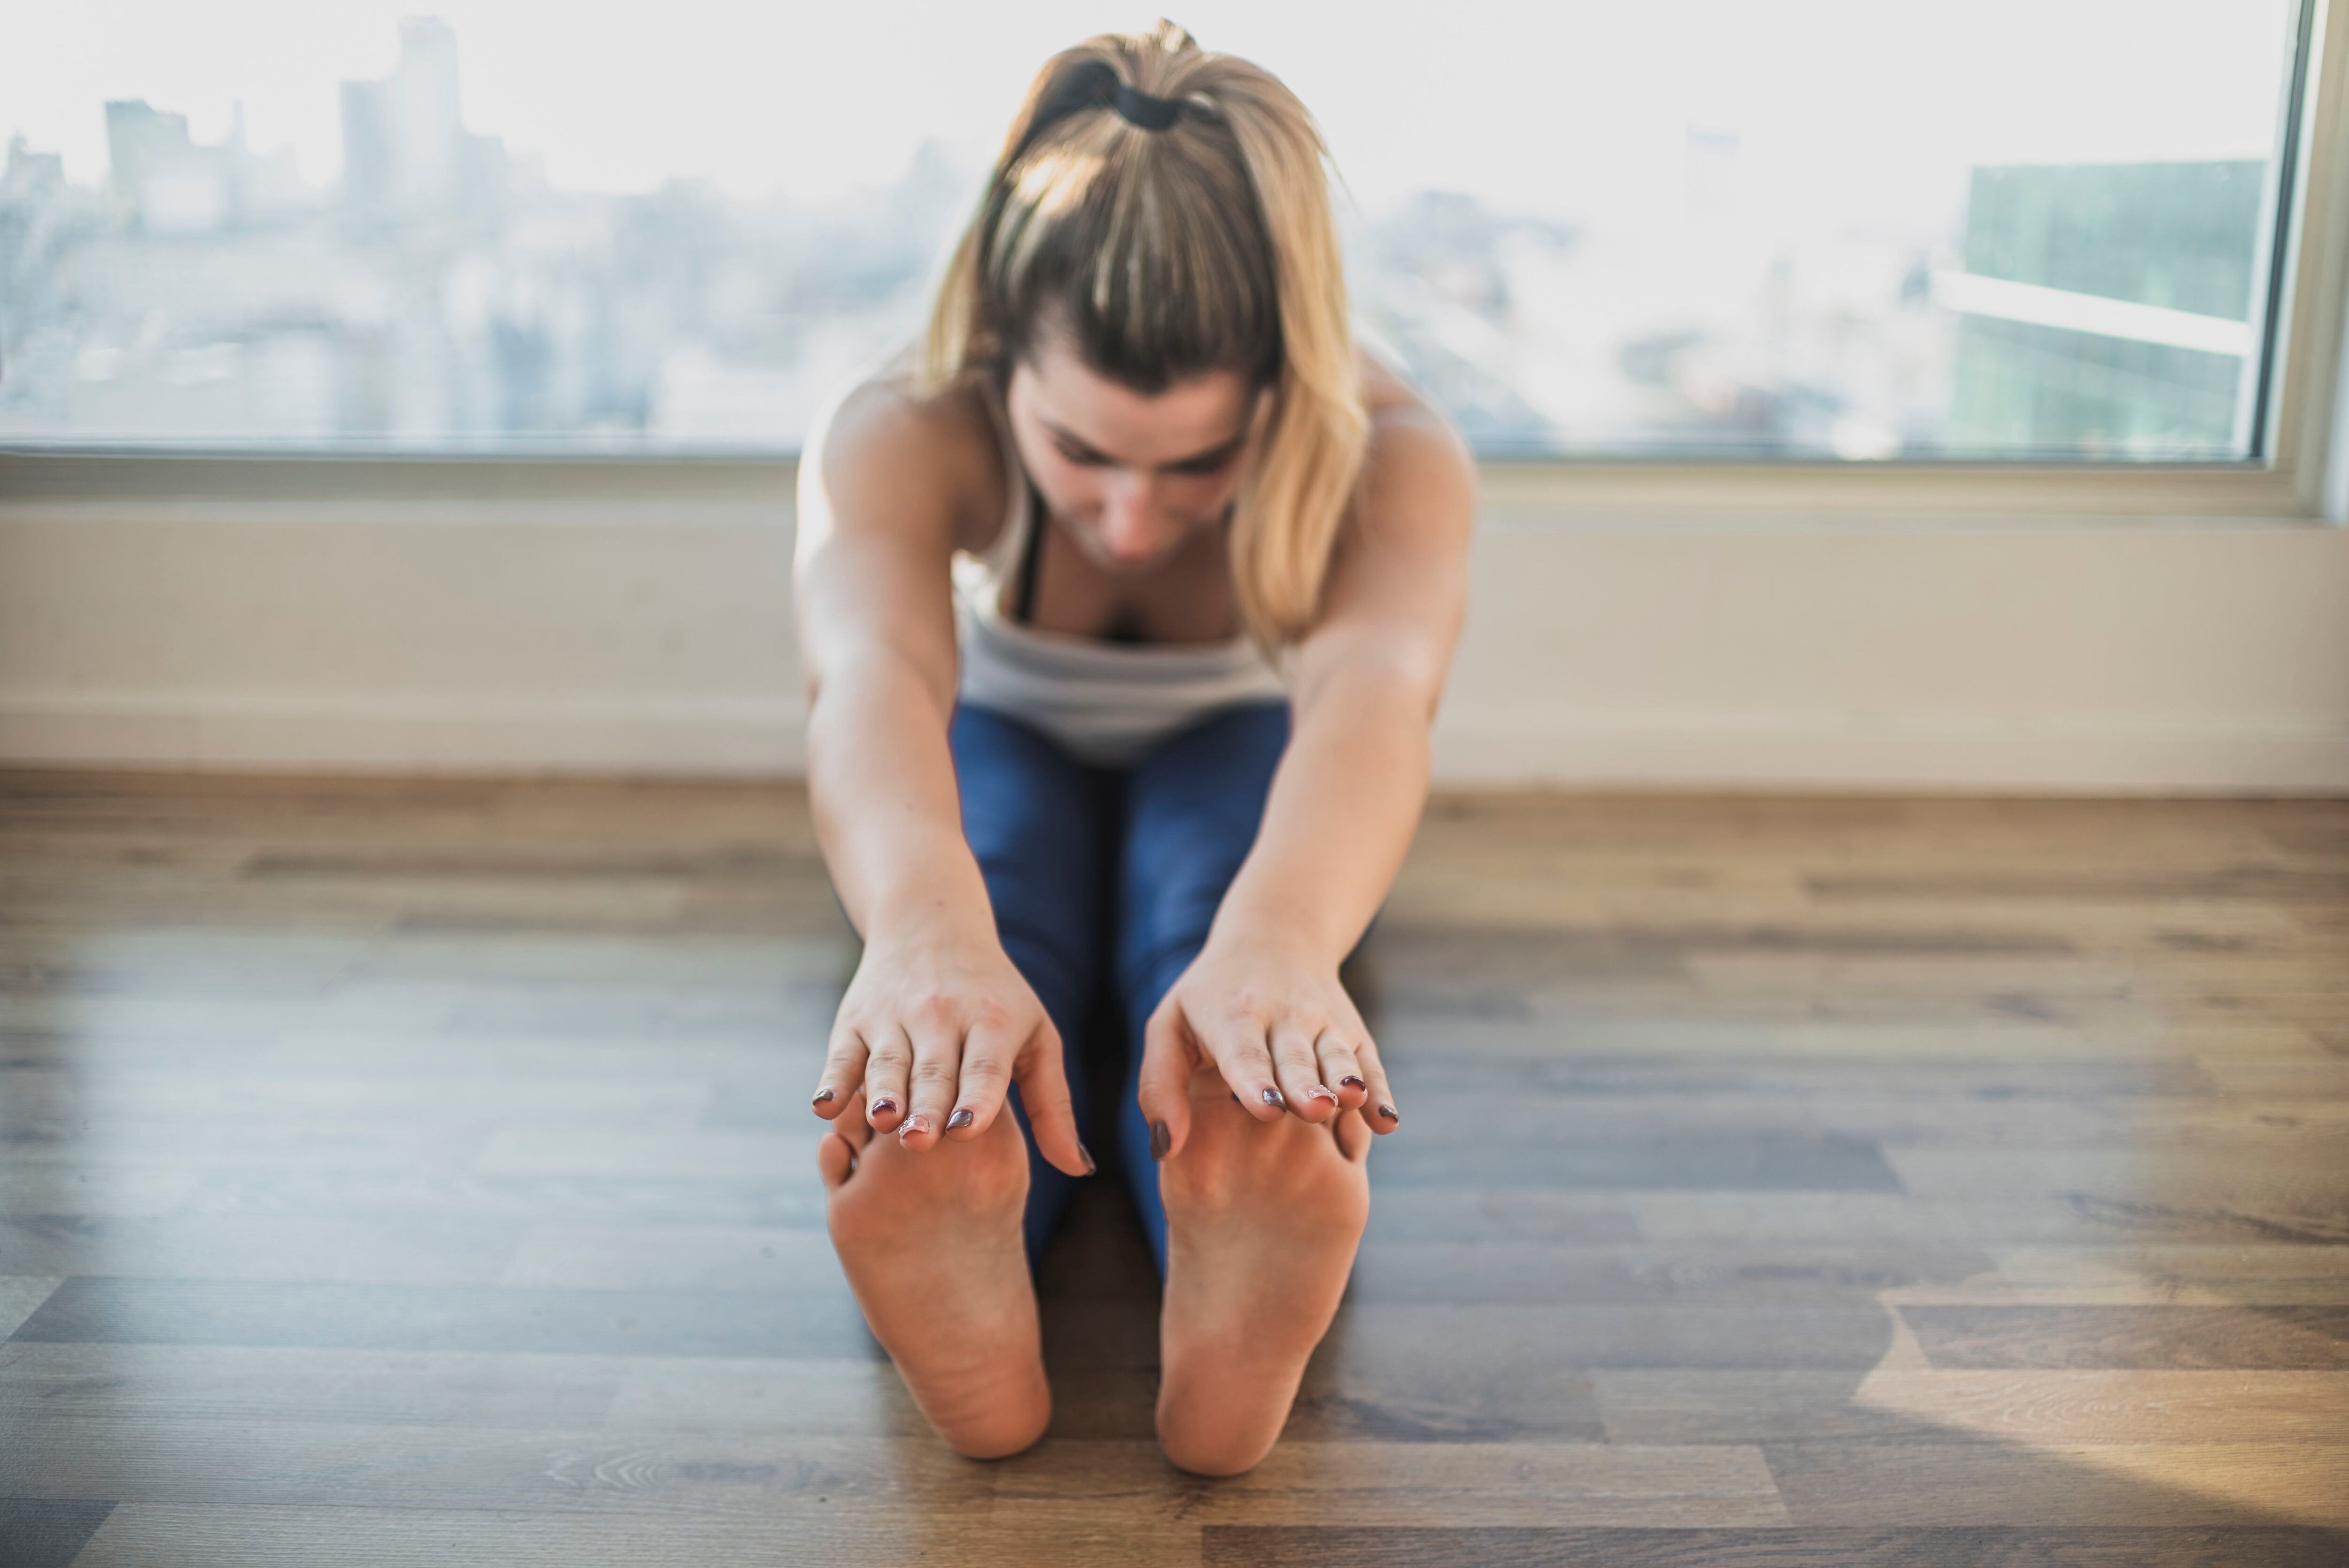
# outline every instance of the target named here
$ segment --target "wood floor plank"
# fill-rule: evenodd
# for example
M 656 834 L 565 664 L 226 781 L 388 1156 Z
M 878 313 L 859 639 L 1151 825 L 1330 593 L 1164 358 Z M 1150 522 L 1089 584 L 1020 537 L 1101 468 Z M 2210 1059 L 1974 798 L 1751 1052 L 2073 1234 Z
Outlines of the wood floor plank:
M 962 1460 L 937 1445 L 832 1435 L 794 1438 L 775 1434 L 649 1432 L 62 1417 L 32 1423 L 26 1413 L 9 1408 L 0 1419 L 0 1496 L 256 1506 L 457 1509 L 526 1513 L 722 1519 L 766 1529 L 849 1501 L 903 1510 L 986 1509 L 998 1479 L 996 1469 Z
M 1871 1568 L 1892 1563 L 1920 1568 L 2334 1568 L 2349 1555 L 2349 1532 L 2282 1526 L 2232 1530 L 2134 1528 L 2043 1529 L 1960 1527 L 1908 1529 L 1625 1530 L 1488 1527 L 1371 1529 L 1342 1523 L 1332 1526 L 1208 1526 L 1203 1533 L 1202 1560 L 1210 1568 Z
M 62 1282 L 62 1277 L 0 1274 L 0 1338 L 12 1334 L 44 1304 Z
M 2070 1191 L 2020 1197 L 1971 1197 L 1946 1194 L 1662 1192 L 1630 1197 L 1640 1234 L 1659 1242 L 1751 1242 L 1756 1244 L 1814 1243 L 1886 1245 L 2124 1244 L 2322 1243 L 2323 1238 L 2261 1216 L 2258 1212 L 2198 1202 L 2192 1192 L 2106 1195 Z
M 466 1170 L 308 1168 L 295 1171 L 254 1171 L 233 1165 L 216 1166 L 180 1188 L 191 1215 L 305 1215 L 449 1222 L 473 1219 L 551 1223 L 768 1225 L 820 1230 L 823 1223 L 823 1191 L 803 1179 L 742 1180 L 570 1176 L 488 1176 Z
M 68 1568 L 115 1507 L 111 1501 L 58 1501 L 0 1496 L 0 1562 L 11 1568 Z
M 511 1125 L 493 1133 L 472 1162 L 473 1169 L 491 1175 L 572 1175 L 724 1181 L 803 1180 L 814 1170 L 823 1128 L 811 1118 L 809 1126 L 788 1133 L 709 1130 L 641 1132 L 544 1125 Z
M 1902 1314 L 1933 1366 L 1943 1368 L 2133 1368 L 2349 1371 L 2349 1306 L 2064 1305 L 1905 1306 Z
M 0 1272 L 187 1279 L 388 1283 L 412 1284 L 489 1284 L 498 1278 L 523 1242 L 523 1229 L 516 1223 L 471 1220 L 414 1222 L 282 1216 L 264 1221 L 254 1217 L 177 1216 L 168 1218 L 93 1219 L 78 1216 L 0 1219 Z
M 1878 1440 L 1766 1444 L 1764 1451 L 1795 1523 L 1848 1526 L 2002 1524 L 2064 1528 L 2120 1526 L 2183 1528 L 2291 1524 L 2349 1529 L 2349 1449 L 2335 1445 L 2267 1443 L 2117 1444 L 1899 1443 Z
M 1171 1469 L 1151 1443 L 1092 1443 L 1087 1466 L 1071 1466 L 1058 1443 L 1050 1443 L 995 1467 L 993 1518 L 1003 1524 L 1064 1518 L 1079 1510 L 1098 1520 L 1146 1519 L 1176 1504 L 1200 1523 L 1307 1524 L 1339 1519 L 1363 1525 L 1435 1523 L 1738 1524 L 1762 1526 L 1786 1523 L 1786 1515 L 1757 1449 L 1729 1446 L 1669 1448 L 1541 1443 L 1423 1444 L 1284 1443 L 1254 1470 L 1207 1488 Z
M 191 1563 L 234 1564 L 241 1568 L 824 1568 L 853 1562 L 952 1563 L 968 1568 L 1035 1568 L 1043 1564 L 1117 1564 L 1119 1568 L 1195 1568 L 1200 1560 L 1200 1527 L 1172 1516 L 1143 1529 L 1056 1522 L 1006 1526 L 993 1520 L 985 1504 L 963 1501 L 952 1514 L 845 1499 L 819 1500 L 753 1522 L 664 1513 L 640 1518 L 610 1512 L 568 1517 L 477 1510 L 243 1507 L 179 1503 L 130 1503 L 117 1509 L 76 1562 L 76 1568 L 175 1568 Z
M 386 1351 L 184 1345 L 89 1345 L 20 1341 L 0 1346 L 0 1403 L 50 1418 L 86 1417 L 130 1420 L 373 1424 L 543 1429 L 592 1428 L 612 1409 L 632 1362 L 619 1358 L 535 1354 Z
M 1361 1249 L 1349 1289 L 1349 1299 L 1358 1303 L 1454 1302 L 1572 1305 L 1654 1302 L 1720 1305 L 1850 1305 L 1873 1300 L 1876 1292 L 1932 1282 L 1959 1282 L 1993 1270 L 1991 1255 L 1974 1249 L 1897 1249 L 1886 1246 L 1557 1245 L 1517 1241 L 1468 1244 L 1400 1243 L 1373 1237 Z
M 1899 1191 L 1900 1181 L 1874 1143 L 1830 1135 L 1776 1137 L 1731 1134 L 1708 1138 L 1590 1140 L 1558 1144 L 1479 1142 L 1400 1144 L 1381 1150 L 1371 1167 L 1373 1186 L 1703 1190 Z
M 769 1226 L 608 1225 L 533 1226 L 523 1238 L 499 1282 L 507 1285 L 592 1290 L 693 1290 L 735 1294 L 842 1295 L 849 1288 L 827 1234 L 816 1230 Z
M 1987 1440 L 2024 1444 L 2277 1442 L 2349 1443 L 2349 1374 L 2321 1372 L 2111 1371 L 1951 1371 L 1878 1368 L 1856 1380 L 1844 1373 L 1783 1370 L 1602 1369 L 1589 1378 L 1609 1440 L 1669 1444 L 1893 1439 L 1907 1442 Z
M 469 1286 L 366 1285 L 125 1279 L 78 1275 L 65 1281 L 16 1331 L 11 1340 L 37 1343 L 235 1345 L 325 1348 L 601 1355 L 846 1357 L 875 1353 L 853 1301 L 820 1296 L 735 1297 L 684 1292 L 571 1291 Z

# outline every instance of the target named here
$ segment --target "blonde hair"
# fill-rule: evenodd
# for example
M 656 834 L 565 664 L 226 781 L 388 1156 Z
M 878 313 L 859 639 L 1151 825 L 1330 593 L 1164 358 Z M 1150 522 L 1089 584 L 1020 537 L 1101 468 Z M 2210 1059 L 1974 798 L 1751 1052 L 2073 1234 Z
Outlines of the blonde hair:
M 1237 370 L 1273 393 L 1266 436 L 1241 482 L 1228 543 L 1239 609 L 1252 633 L 1268 646 L 1299 637 L 1314 621 L 1342 520 L 1361 471 L 1368 433 L 1321 139 L 1303 104 L 1268 71 L 1237 57 L 1203 51 L 1184 29 L 1164 20 L 1148 33 L 1102 35 L 1054 57 L 1040 72 L 1014 119 L 978 211 L 958 242 L 936 300 L 925 346 L 923 380 L 934 391 L 977 372 L 1003 377 L 1049 333 L 1062 333 L 1095 371 L 1147 394 L 1210 370 Z M 1115 107 L 1122 88 L 1181 105 L 1164 129 L 1143 129 Z

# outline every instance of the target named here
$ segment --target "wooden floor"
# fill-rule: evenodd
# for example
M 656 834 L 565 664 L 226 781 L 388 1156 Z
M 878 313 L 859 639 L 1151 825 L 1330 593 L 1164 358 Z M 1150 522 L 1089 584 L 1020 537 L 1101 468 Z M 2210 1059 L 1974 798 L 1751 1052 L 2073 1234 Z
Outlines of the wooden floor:
M 1373 1155 L 1374 1218 L 1350 1297 L 1278 1450 L 1250 1477 L 1208 1483 L 1171 1471 L 1150 1441 L 1155 1287 L 1119 1192 L 1102 1180 L 1045 1269 L 1047 1336 L 1060 1412 L 1045 1446 L 993 1466 L 959 1461 L 930 1439 L 864 1332 L 823 1239 L 806 1094 L 853 947 L 827 890 L 800 794 L 756 787 L 258 780 L 14 772 L 0 790 L 0 1563 L 53 1565 L 948 1563 L 2338 1565 L 2349 1562 L 2349 804 L 1484 798 L 1436 804 L 1360 975 L 1407 1118 Z

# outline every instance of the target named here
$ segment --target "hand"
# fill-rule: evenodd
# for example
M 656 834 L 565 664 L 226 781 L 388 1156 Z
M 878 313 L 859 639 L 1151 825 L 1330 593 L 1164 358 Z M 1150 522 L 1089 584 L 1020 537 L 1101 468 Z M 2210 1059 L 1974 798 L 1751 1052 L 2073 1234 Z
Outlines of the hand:
M 1290 1113 L 1310 1122 L 1329 1122 L 1345 1109 L 1361 1109 L 1365 1124 L 1381 1133 L 1395 1130 L 1401 1120 L 1373 1040 L 1330 964 L 1254 937 L 1211 940 L 1168 992 L 1146 1026 L 1138 1099 L 1152 1130 L 1153 1154 L 1162 1161 L 1183 1147 L 1190 1120 L 1189 1088 L 1194 1073 L 1213 1068 L 1251 1116 L 1267 1122 Z
M 993 937 L 916 931 L 869 941 L 837 1016 L 812 1109 L 828 1121 L 847 1110 L 862 1090 L 867 1120 L 877 1132 L 896 1131 L 904 1148 L 932 1149 L 942 1137 L 968 1141 L 983 1136 L 1003 1108 L 1009 1087 L 1016 1080 L 1039 1148 L 1050 1163 L 1074 1176 L 1093 1169 L 1079 1140 L 1057 1032 L 1036 995 Z

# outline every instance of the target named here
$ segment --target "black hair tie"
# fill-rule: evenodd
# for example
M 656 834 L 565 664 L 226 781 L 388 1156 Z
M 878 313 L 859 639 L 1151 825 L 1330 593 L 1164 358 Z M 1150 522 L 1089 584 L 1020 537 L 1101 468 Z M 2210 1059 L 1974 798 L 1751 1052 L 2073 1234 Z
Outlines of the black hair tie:
M 1117 86 L 1112 99 L 1112 106 L 1119 116 L 1139 128 L 1154 131 L 1166 129 L 1175 122 L 1183 107 L 1183 100 L 1152 96 L 1121 81 Z

